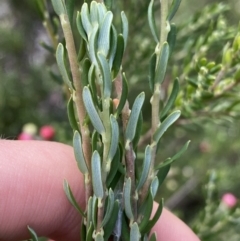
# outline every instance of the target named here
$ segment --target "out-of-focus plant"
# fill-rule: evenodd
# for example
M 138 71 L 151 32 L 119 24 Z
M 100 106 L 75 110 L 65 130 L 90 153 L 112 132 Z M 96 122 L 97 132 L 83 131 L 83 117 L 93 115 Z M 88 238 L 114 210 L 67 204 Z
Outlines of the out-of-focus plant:
M 223 195 L 222 199 L 218 199 L 218 203 L 216 200 L 218 196 L 217 183 L 217 172 L 211 170 L 209 177 L 209 181 L 205 188 L 206 200 L 206 205 L 204 209 L 195 221 L 195 223 L 193 226 L 194 231 L 196 232 L 203 241 L 218 240 L 226 240 L 227 238 L 232 241 L 239 240 L 239 232 L 238 232 L 240 224 L 240 209 L 239 204 L 236 197 L 232 194 L 228 193 Z

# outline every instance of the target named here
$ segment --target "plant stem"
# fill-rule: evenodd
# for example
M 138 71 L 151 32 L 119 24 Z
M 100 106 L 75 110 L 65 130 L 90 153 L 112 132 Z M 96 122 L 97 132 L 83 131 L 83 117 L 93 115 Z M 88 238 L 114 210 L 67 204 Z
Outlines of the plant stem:
M 70 23 L 67 15 L 65 14 L 61 14 L 60 19 L 64 35 L 66 42 L 66 47 L 67 49 L 70 66 L 71 71 L 74 85 L 76 91 L 73 94 L 74 99 L 76 106 L 77 113 L 79 120 L 79 124 L 82 137 L 83 149 L 85 160 L 86 160 L 90 175 L 90 179 L 85 182 L 86 186 L 86 202 L 92 194 L 92 190 L 91 167 L 91 154 L 92 152 L 90 142 L 90 133 L 89 129 L 87 125 L 84 125 L 84 120 L 86 115 L 86 111 L 83 102 L 82 95 L 82 91 L 83 87 L 81 82 L 81 78 L 77 59 L 77 55 L 73 36 Z
M 152 147 L 151 163 L 148 178 L 143 186 L 142 190 L 140 192 L 139 196 L 139 200 L 140 204 L 143 203 L 149 191 L 149 187 L 154 177 L 154 167 L 157 149 L 157 145 L 153 141 L 153 136 L 157 129 L 161 124 L 159 116 L 160 108 L 160 94 L 161 86 L 159 83 L 155 83 L 154 86 L 154 91 L 153 95 L 151 99 L 152 111 L 152 116 L 151 137 L 151 144 L 152 142 L 151 149 Z M 155 52 L 157 56 L 156 65 L 157 66 L 159 60 L 160 54 L 161 49 L 165 41 L 167 41 L 168 32 L 170 31 L 170 26 L 168 20 L 167 22 L 168 8 L 168 0 L 160 0 L 161 20 L 160 42 L 158 43 L 156 47 Z
M 134 220 L 135 222 L 137 219 L 137 199 L 135 193 L 136 189 L 135 178 L 135 154 L 133 148 L 132 143 L 129 144 L 129 149 L 125 150 L 125 154 L 126 174 L 126 178 L 130 177 L 131 179 L 131 201 L 133 210 Z M 127 101 L 122 111 L 122 115 L 123 133 L 124 131 L 125 133 L 130 114 L 129 105 Z M 122 77 L 121 73 L 119 73 L 114 82 L 115 84 L 115 88 L 118 99 L 122 98 L 121 97 L 122 89 Z

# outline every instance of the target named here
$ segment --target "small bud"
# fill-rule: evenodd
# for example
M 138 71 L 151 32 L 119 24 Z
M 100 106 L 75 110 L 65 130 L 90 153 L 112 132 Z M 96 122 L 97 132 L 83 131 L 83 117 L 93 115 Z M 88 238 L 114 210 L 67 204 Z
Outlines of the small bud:
M 23 132 L 19 134 L 17 138 L 19 140 L 33 140 L 34 139 L 32 135 L 28 133 Z
M 44 126 L 42 126 L 40 130 L 40 135 L 43 139 L 48 140 L 54 139 L 53 138 L 55 134 L 55 130 L 52 126 L 48 125 Z
M 226 193 L 222 196 L 222 200 L 221 198 L 223 204 L 229 208 L 233 208 L 237 203 L 237 198 L 231 193 Z

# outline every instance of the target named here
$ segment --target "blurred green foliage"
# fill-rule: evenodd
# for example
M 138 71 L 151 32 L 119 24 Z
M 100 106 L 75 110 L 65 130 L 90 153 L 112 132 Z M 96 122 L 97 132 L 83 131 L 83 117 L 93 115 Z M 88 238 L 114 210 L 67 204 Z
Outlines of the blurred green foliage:
M 191 224 L 193 220 L 200 220 L 199 212 L 205 206 L 205 197 L 202 188 L 207 180 L 207 171 L 214 168 L 217 172 L 217 180 L 218 194 L 213 197 L 214 208 L 218 206 L 222 193 L 231 192 L 240 198 L 239 190 L 240 156 L 239 148 L 240 124 L 239 116 L 240 110 L 239 88 L 240 76 L 233 76 L 239 69 L 239 56 L 231 56 L 230 64 L 226 64 L 227 68 L 221 73 L 222 68 L 215 72 L 211 69 L 228 61 L 223 56 L 223 49 L 231 49 L 238 30 L 238 26 L 240 3 L 236 0 L 229 0 L 227 6 L 223 4 L 209 5 L 220 1 L 198 1 L 193 4 L 191 0 L 185 0 L 182 4 L 175 20 L 178 31 L 176 44 L 168 71 L 170 80 L 178 76 L 182 88 L 176 102 L 177 108 L 181 109 L 183 113 L 182 117 L 174 131 L 170 131 L 161 144 L 163 152 L 159 153 L 159 161 L 165 160 L 170 154 L 180 149 L 183 143 L 190 139 L 192 142 L 186 154 L 177 162 L 173 166 L 164 186 L 158 196 L 168 197 L 166 204 L 173 209 L 186 221 Z M 14 0 L 8 1 L 1 1 L 0 8 L 5 9 L 0 16 L 0 80 L 0 136 L 7 139 L 16 139 L 24 123 L 33 122 L 39 127 L 46 124 L 51 124 L 55 126 L 57 131 L 57 141 L 69 143 L 72 135 L 67 118 L 65 96 L 62 86 L 57 83 L 50 77 L 49 70 L 56 72 L 54 56 L 40 46 L 40 42 L 44 41 L 51 45 L 41 22 L 41 16 L 38 12 L 33 0 L 18 1 Z M 117 11 L 124 8 L 130 23 L 130 35 L 123 66 L 130 81 L 130 100 L 133 100 L 137 93 L 142 89 L 146 90 L 146 95 L 150 96 L 148 84 L 148 65 L 154 45 L 147 22 L 147 10 L 148 1 L 125 1 L 115 1 L 113 8 Z M 231 224 L 227 224 L 222 235 L 216 233 L 209 239 L 202 240 L 223 240 L 227 237 L 229 241 L 239 240 L 240 236 Z M 171 89 L 168 80 L 163 88 L 163 101 L 167 98 Z M 145 103 L 144 110 L 144 116 L 149 116 L 149 103 Z M 148 130 L 149 119 L 145 118 L 144 130 Z M 212 89 L 217 77 L 222 78 Z M 160 7 L 156 4 L 156 11 Z

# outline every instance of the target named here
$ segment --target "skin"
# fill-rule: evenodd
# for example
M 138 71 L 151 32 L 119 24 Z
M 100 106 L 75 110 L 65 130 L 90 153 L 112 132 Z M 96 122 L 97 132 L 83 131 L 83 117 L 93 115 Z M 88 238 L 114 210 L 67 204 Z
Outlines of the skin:
M 36 141 L 14 141 L 0 140 L 0 237 L 0 241 L 6 241 L 21 240 L 29 238 L 29 234 L 27 229 L 27 225 L 34 229 L 38 236 L 46 236 L 57 241 L 79 241 L 79 225 L 81 221 L 81 217 L 68 201 L 63 190 L 63 180 L 66 179 L 71 187 L 73 192 L 81 207 L 84 208 L 84 195 L 83 178 L 77 167 L 72 148 L 62 144 L 52 142 Z M 153 229 L 157 234 L 158 240 L 171 241 L 199 241 L 196 235 L 180 220 L 170 212 L 165 209 L 161 217 Z M 158 207 L 155 203 L 154 210 Z

